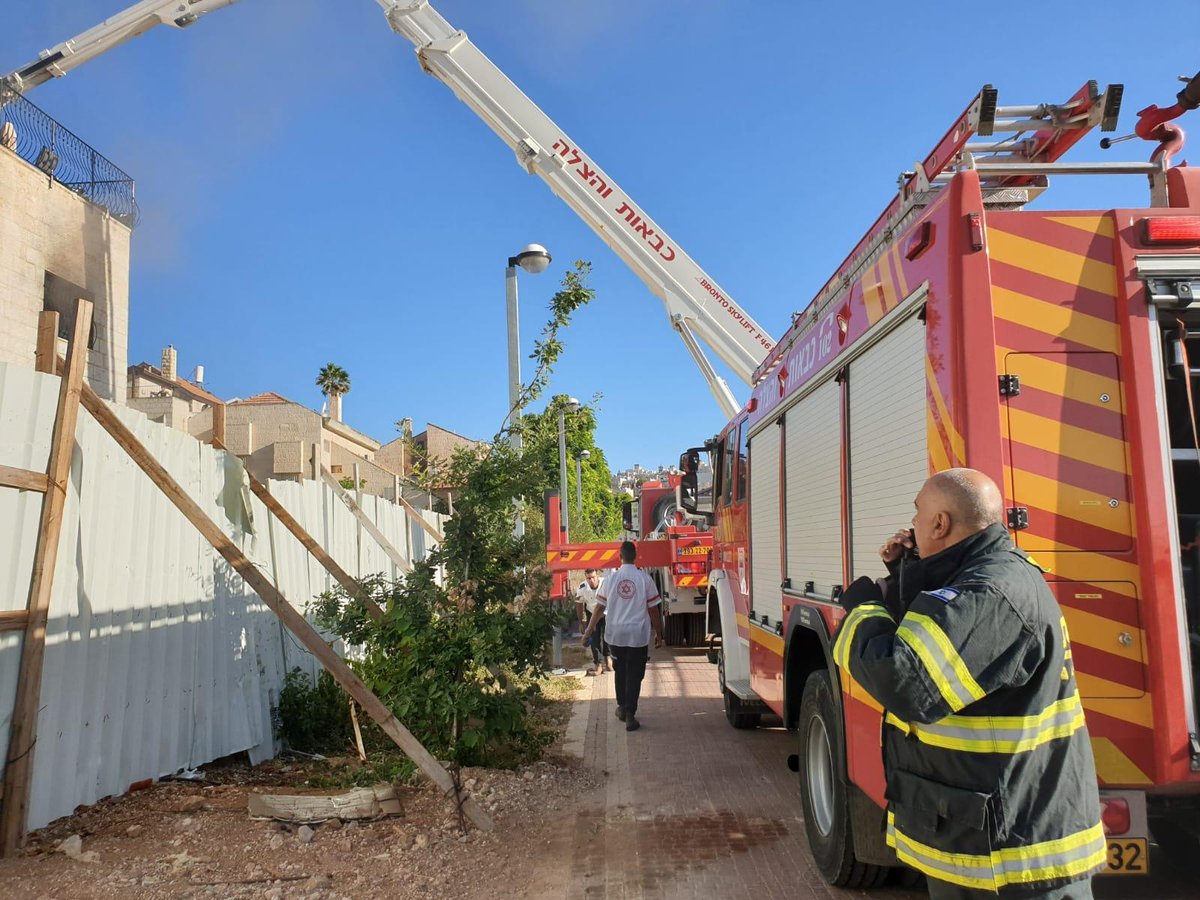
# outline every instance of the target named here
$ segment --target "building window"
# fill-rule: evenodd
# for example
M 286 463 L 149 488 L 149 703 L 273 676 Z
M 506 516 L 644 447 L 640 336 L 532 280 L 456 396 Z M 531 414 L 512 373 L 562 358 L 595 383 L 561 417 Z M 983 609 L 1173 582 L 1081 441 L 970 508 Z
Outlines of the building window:
M 82 298 L 94 302 L 94 294 L 75 284 L 48 271 L 44 272 L 44 295 L 43 310 L 59 312 L 59 327 L 58 336 L 69 341 L 74 331 L 77 301 Z M 94 308 L 87 349 L 95 349 L 98 332 L 97 324 L 101 324 L 101 309 Z

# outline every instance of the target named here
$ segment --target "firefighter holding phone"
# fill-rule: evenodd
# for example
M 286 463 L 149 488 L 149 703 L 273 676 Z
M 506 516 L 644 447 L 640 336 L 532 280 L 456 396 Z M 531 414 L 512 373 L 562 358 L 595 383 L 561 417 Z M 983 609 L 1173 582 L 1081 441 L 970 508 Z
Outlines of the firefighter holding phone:
M 1068 635 L 1062 613 L 1039 569 L 1012 542 L 1003 523 L 1003 498 L 992 479 L 974 469 L 950 469 L 928 479 L 917 496 L 911 530 L 901 530 L 883 543 L 879 553 L 889 572 L 887 579 L 858 578 L 841 597 L 848 611 L 835 639 L 833 658 L 883 706 L 888 840 L 900 860 L 926 874 L 932 898 L 1015 896 L 1027 898 L 1091 898 L 1090 878 L 1105 863 L 1106 851 L 1093 758 L 1070 657 Z

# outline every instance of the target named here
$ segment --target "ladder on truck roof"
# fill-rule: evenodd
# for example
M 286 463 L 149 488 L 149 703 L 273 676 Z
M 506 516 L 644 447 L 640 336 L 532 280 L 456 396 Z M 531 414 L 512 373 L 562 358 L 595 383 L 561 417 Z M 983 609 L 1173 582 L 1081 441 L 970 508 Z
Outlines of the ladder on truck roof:
M 959 169 L 978 170 L 983 183 L 985 203 L 993 207 L 1020 207 L 1046 188 L 1046 174 L 1159 173 L 1165 170 L 1165 159 L 1155 163 L 1106 163 L 1056 164 L 1057 160 L 1097 125 L 1106 133 L 1116 129 L 1124 87 L 1120 84 L 1108 85 L 1102 93 L 1096 81 L 1088 81 L 1065 102 L 1058 104 L 999 106 L 997 88 L 985 84 L 925 159 L 898 177 L 899 191 L 807 307 L 793 316 L 792 326 L 754 373 L 753 380 L 757 385 L 778 366 L 796 339 L 812 327 L 823 311 L 850 286 L 861 270 L 872 263 L 915 212 L 928 206 Z M 1007 139 L 971 142 L 974 137 L 994 138 L 999 132 L 1013 135 Z

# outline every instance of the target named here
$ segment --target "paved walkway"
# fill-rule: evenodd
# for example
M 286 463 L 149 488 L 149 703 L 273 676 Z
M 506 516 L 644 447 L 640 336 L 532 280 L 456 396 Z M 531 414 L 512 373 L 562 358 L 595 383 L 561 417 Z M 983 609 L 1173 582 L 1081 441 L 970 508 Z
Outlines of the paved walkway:
M 575 868 L 567 897 L 580 899 L 744 897 L 796 900 L 866 896 L 859 892 L 830 889 L 818 873 L 807 849 L 797 777 L 786 768 L 787 755 L 795 751 L 795 737 L 781 728 L 735 731 L 725 720 L 715 669 L 700 652 L 653 650 L 637 715 L 643 728 L 630 734 L 614 716 L 613 676 L 589 677 L 590 697 L 585 694 L 567 735 L 568 751 L 580 748 L 586 764 L 607 773 L 602 809 L 577 816 L 575 827 Z M 887 890 L 882 896 L 893 900 L 924 896 L 910 891 Z
M 797 776 L 786 768 L 787 755 L 795 751 L 796 737 L 781 728 L 735 731 L 725 720 L 715 669 L 700 652 L 652 650 L 639 710 L 640 730 L 629 734 L 614 716 L 613 675 L 586 678 L 589 689 L 578 702 L 563 748 L 607 776 L 594 810 L 574 816 L 574 837 L 565 856 L 572 862 L 567 895 L 571 900 L 746 897 L 754 900 L 869 897 L 904 900 L 926 897 L 925 892 L 887 888 L 871 893 L 830 888 L 824 883 L 808 852 Z M 1194 898 L 1176 878 L 1160 876 L 1144 879 L 1097 879 L 1096 897 Z

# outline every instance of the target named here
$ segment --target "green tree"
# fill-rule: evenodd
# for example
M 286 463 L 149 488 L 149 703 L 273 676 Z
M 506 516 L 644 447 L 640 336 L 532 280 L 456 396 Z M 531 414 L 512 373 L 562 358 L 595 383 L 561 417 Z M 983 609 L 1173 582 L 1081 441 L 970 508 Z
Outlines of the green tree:
M 315 382 L 326 397 L 339 396 L 349 393 L 351 388 L 350 378 L 346 370 L 331 361 L 321 368 Z
M 596 417 L 601 397 L 597 395 L 574 412 L 567 412 L 564 421 L 568 462 L 567 469 L 570 538 L 574 542 L 617 539 L 621 529 L 621 501 L 611 490 L 612 475 L 604 453 L 595 443 Z M 557 429 L 558 412 L 568 401 L 567 395 L 554 395 L 542 412 L 525 414 L 524 422 L 525 433 L 539 436 L 526 448 L 529 454 L 535 456 L 543 477 L 542 491 L 559 489 L 560 481 Z M 583 481 L 583 518 L 579 520 L 576 503 L 577 496 L 575 458 L 586 449 L 591 455 L 581 466 Z
M 539 497 L 546 483 L 545 457 L 557 440 L 557 430 L 543 427 L 543 417 L 508 417 L 493 441 L 456 451 L 436 475 L 441 485 L 454 492 L 455 515 L 446 523 L 443 542 L 398 583 L 368 578 L 361 590 L 378 601 L 385 614 L 377 621 L 368 614 L 362 597 L 340 590 L 322 595 L 313 604 L 317 623 L 362 650 L 353 666 L 359 675 L 432 752 L 466 764 L 488 758 L 499 745 L 529 740 L 527 699 L 539 689 L 533 677 L 541 673 L 553 614 L 547 601 L 549 578 L 544 565 L 545 533 L 530 527 L 522 538 L 514 537 L 513 508 L 515 499 Z M 535 375 L 522 392 L 518 410 L 545 390 L 553 366 L 565 348 L 560 335 L 575 311 L 595 295 L 586 282 L 590 265 L 581 261 L 563 278 L 563 287 L 551 300 L 551 317 L 534 348 Z M 524 449 L 518 453 L 510 437 L 518 427 L 523 435 Z

